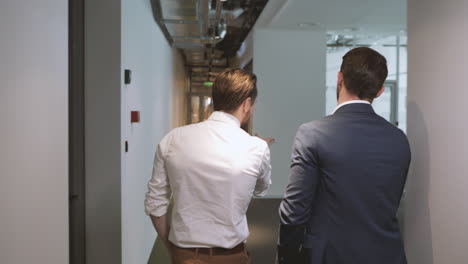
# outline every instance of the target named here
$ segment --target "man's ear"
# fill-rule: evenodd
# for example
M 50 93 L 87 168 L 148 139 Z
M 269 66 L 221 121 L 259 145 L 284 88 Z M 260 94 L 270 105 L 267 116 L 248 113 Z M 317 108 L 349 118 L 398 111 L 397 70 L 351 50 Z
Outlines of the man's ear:
M 339 86 L 342 85 L 343 81 L 343 74 L 342 72 L 338 72 L 337 81 L 337 82 Z
M 383 93 L 385 91 L 385 87 L 383 85 L 377 94 L 376 97 L 376 98 L 380 97 Z
M 251 107 L 252 107 L 252 98 L 248 97 L 250 98 L 248 98 L 244 101 L 242 105 L 243 111 L 245 113 L 249 112 Z

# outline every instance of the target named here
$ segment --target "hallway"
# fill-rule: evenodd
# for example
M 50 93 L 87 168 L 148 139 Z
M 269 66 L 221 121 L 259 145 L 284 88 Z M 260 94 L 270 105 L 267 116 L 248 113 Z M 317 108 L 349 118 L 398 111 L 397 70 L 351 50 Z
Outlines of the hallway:
M 412 160 L 401 209 L 404 244 L 409 264 L 468 264 L 468 191 L 468 169 L 466 162 L 468 155 L 468 90 L 465 86 L 468 81 L 468 1 L 406 0 L 336 0 L 330 1 L 306 0 L 1 0 L 0 5 L 0 121 L 0 264 L 145 264 L 168 264 L 168 255 L 159 241 L 150 219 L 144 212 L 144 201 L 158 143 L 174 128 L 204 121 L 213 111 L 212 84 L 217 75 L 226 68 L 240 68 L 256 74 L 258 81 L 258 97 L 253 118 L 243 129 L 252 135 L 276 138 L 276 143 L 271 146 L 272 184 L 266 198 L 252 200 L 247 215 L 251 232 L 247 243 L 255 264 L 270 264 L 275 260 L 278 226 L 278 206 L 288 181 L 293 140 L 300 125 L 329 115 L 337 105 L 337 77 L 344 54 L 355 47 L 370 47 L 386 57 L 389 71 L 383 95 L 372 103 L 376 113 L 407 134 L 411 146 Z

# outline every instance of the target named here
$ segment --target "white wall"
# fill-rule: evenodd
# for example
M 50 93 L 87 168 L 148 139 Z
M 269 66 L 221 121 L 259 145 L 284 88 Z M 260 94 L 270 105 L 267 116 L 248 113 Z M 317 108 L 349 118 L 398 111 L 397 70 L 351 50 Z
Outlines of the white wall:
M 144 214 L 144 196 L 147 191 L 147 183 L 151 176 L 153 162 L 156 146 L 165 134 L 173 127 L 183 125 L 185 121 L 185 70 L 183 58 L 180 53 L 169 45 L 159 27 L 154 20 L 149 0 L 122 0 L 122 69 L 132 69 L 132 83 L 125 86 L 122 80 L 122 141 L 129 140 L 129 153 L 122 152 L 122 263 L 147 263 L 156 235 L 149 217 Z M 130 111 L 140 111 L 141 123 L 131 125 L 130 120 Z
M 412 169 L 407 186 L 405 229 L 405 241 L 409 262 L 413 264 L 465 264 L 468 260 L 468 191 L 468 168 L 466 164 L 468 153 L 468 125 L 467 121 L 468 107 L 467 101 L 468 95 L 466 84 L 468 80 L 468 55 L 466 49 L 468 42 L 468 2 L 463 0 L 442 1 L 434 0 L 409 0 L 408 25 L 409 54 L 408 111 L 408 131 L 413 154 Z
M 0 118 L 2 122 L 0 132 L 0 263 L 7 264 L 42 263 L 53 264 L 68 263 L 68 1 L 58 0 L 27 1 L 22 0 L 1 0 L 0 5 L 0 81 Z
M 258 78 L 259 95 L 254 118 L 254 132 L 264 137 L 275 137 L 276 143 L 271 147 L 272 173 L 273 185 L 268 193 L 268 197 L 282 197 L 288 181 L 292 144 L 298 127 L 303 123 L 322 118 L 325 114 L 326 66 L 326 46 L 325 33 L 321 31 L 294 31 L 266 29 L 256 29 L 254 35 L 254 71 Z

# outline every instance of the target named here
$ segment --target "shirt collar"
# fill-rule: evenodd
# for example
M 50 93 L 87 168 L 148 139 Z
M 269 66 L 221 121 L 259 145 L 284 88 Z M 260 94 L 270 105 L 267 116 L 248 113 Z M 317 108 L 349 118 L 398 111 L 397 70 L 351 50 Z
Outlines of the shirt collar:
M 214 111 L 210 116 L 208 120 L 210 120 L 217 121 L 234 125 L 238 127 L 240 127 L 240 121 L 234 116 L 230 114 L 224 112 L 218 111 Z
M 340 108 L 346 105 L 353 104 L 367 104 L 371 105 L 371 103 L 367 101 L 363 100 L 349 100 L 351 101 L 347 101 L 337 106 L 332 113 L 332 115 L 336 113 Z

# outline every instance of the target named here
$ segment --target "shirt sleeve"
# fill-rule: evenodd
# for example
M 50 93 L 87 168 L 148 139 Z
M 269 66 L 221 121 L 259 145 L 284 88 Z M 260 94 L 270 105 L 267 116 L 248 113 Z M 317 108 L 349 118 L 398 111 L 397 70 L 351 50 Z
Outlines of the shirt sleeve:
M 158 217 L 165 215 L 167 212 L 169 204 L 171 197 L 171 190 L 167 173 L 166 168 L 167 151 L 168 147 L 169 140 L 169 136 L 166 136 L 161 142 L 158 146 L 154 159 L 152 177 L 148 184 L 148 191 L 146 195 L 145 204 L 145 211 L 147 215 L 152 215 Z
M 270 154 L 270 150 L 268 146 L 267 146 L 262 158 L 260 170 L 260 175 L 257 180 L 254 192 L 254 196 L 258 197 L 262 197 L 266 195 L 268 189 L 272 182 L 271 179 L 271 167 Z
M 304 230 L 304 226 L 309 220 L 313 203 L 318 185 L 320 181 L 319 177 L 320 175 L 317 153 L 315 148 L 310 140 L 312 140 L 309 130 L 303 126 L 299 129 L 295 139 L 292 156 L 292 162 L 290 172 L 289 180 L 284 197 L 280 205 L 280 221 L 281 219 L 279 245 L 285 247 L 297 247 L 303 240 Z

